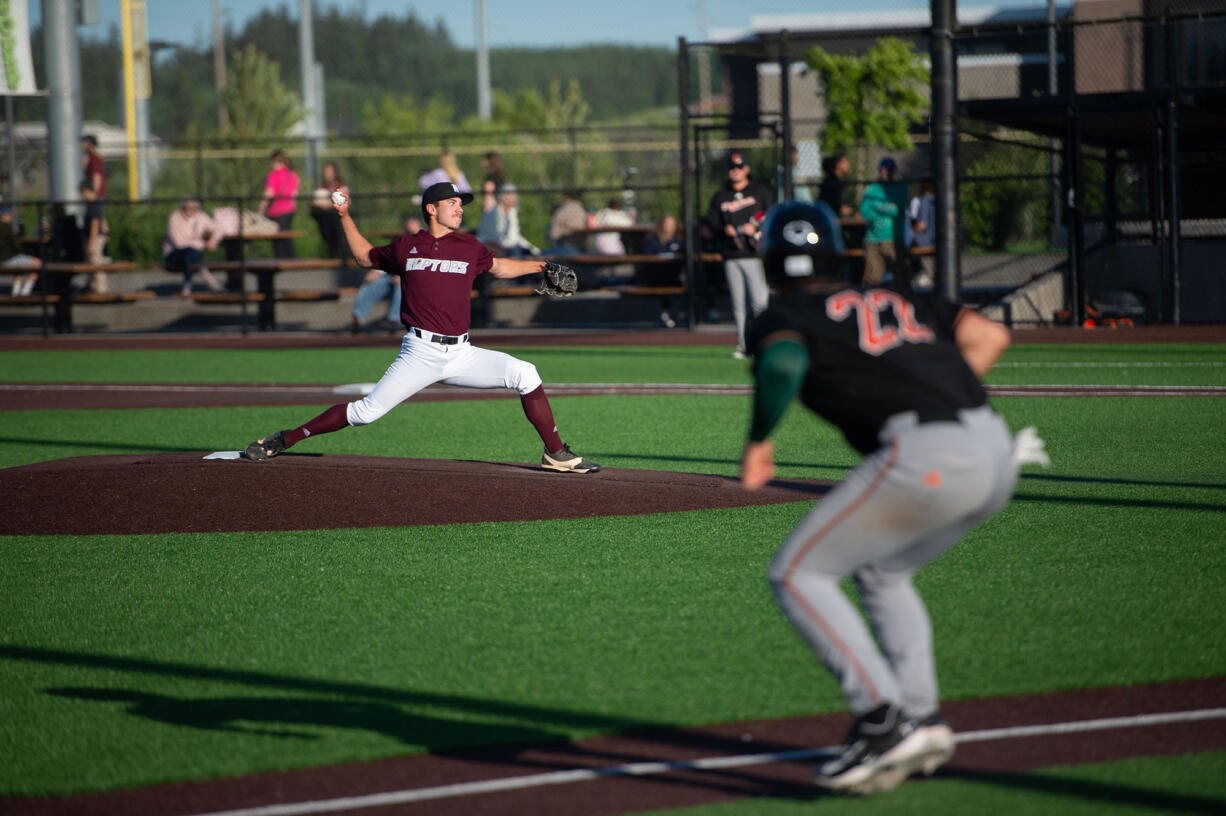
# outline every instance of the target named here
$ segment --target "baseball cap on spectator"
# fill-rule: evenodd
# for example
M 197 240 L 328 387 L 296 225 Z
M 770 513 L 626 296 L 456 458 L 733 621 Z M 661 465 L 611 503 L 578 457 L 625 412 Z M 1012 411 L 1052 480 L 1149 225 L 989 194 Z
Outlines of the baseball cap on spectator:
M 498 194 L 511 193 L 517 193 L 517 188 L 515 184 L 511 182 L 504 182 L 498 189 Z
M 10 214 L 14 212 L 14 208 L 12 204 L 0 204 L 0 215 L 6 215 Z
M 728 161 L 728 169 L 737 168 L 747 166 L 747 163 L 742 155 L 742 154 L 735 152 L 730 155 Z
M 887 156 L 880 161 L 879 169 L 897 169 L 897 162 L 891 157 Z

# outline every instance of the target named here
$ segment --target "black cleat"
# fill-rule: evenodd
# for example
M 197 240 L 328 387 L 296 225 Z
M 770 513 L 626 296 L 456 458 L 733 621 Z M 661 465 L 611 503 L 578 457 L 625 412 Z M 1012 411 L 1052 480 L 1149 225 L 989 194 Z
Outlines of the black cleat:
M 273 457 L 283 452 L 286 448 L 284 436 L 284 431 L 278 431 L 274 433 L 250 443 L 243 452 L 244 458 L 255 461 L 262 461 Z

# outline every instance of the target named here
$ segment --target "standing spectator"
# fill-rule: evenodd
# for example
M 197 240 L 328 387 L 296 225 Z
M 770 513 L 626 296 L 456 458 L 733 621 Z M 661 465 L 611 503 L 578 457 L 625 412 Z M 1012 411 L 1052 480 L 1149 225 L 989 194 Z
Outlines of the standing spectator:
M 485 213 L 479 226 L 477 236 L 478 240 L 492 248 L 496 255 L 514 258 L 540 254 L 538 249 L 523 236 L 519 228 L 518 205 L 519 200 L 517 189 L 513 183 L 507 182 L 499 189 L 496 206 Z
M 402 328 L 400 320 L 401 292 L 398 277 L 377 268 L 371 268 L 366 274 L 357 294 L 352 312 L 351 331 L 356 334 L 363 329 L 365 320 L 375 304 L 385 299 L 389 299 L 389 307 L 385 318 L 380 322 L 379 327 L 388 331 L 398 331 Z M 413 236 L 425 228 L 420 218 L 410 215 L 405 217 L 404 230 L 406 235 Z
M 642 283 L 647 286 L 676 286 L 681 282 L 682 258 L 684 251 L 684 237 L 680 232 L 678 219 L 672 213 L 664 213 L 657 222 L 654 230 L 644 239 L 643 250 L 644 255 L 654 255 L 677 259 L 677 263 L 662 263 L 652 264 L 643 268 L 652 270 L 649 274 L 641 275 Z M 667 328 L 673 328 L 677 325 L 672 313 L 671 299 L 664 296 L 661 300 L 661 321 Z
M 910 274 L 903 242 L 908 199 L 906 186 L 897 180 L 897 164 L 892 157 L 884 157 L 879 164 L 879 180 L 866 188 L 860 209 L 861 215 L 868 221 L 864 238 L 865 268 L 862 282 L 866 286 L 875 286 L 882 283 L 886 270 L 892 274 L 896 286 L 905 294 L 911 294 Z
M 0 204 L 0 267 L 8 271 L 19 270 L 14 273 L 10 294 L 17 296 L 31 295 L 39 277 L 38 269 L 43 265 L 41 259 L 21 252 L 19 239 L 20 233 L 14 208 L 11 204 Z
M 928 249 L 935 247 L 935 204 L 933 182 L 926 178 L 921 184 L 919 194 L 911 199 L 908 210 L 911 239 L 910 244 L 911 248 L 923 247 Z M 932 287 L 933 281 L 934 257 L 929 254 L 911 257 L 911 267 L 914 278 L 914 284 L 923 287 Z
M 449 150 L 445 150 L 439 155 L 438 167 L 422 175 L 419 179 L 419 187 L 423 190 L 437 183 L 444 182 L 452 183 L 462 192 L 471 192 L 472 188 L 464 173 L 459 169 L 455 155 Z
M 486 213 L 493 209 L 497 202 L 497 194 L 499 190 L 507 181 L 507 174 L 502 160 L 499 154 L 495 152 L 486 152 L 481 159 L 482 166 L 486 173 L 482 183 L 482 212 Z
M 728 286 L 737 338 L 737 346 L 732 356 L 737 359 L 746 358 L 746 331 L 749 319 L 765 310 L 769 300 L 769 288 L 765 279 L 762 262 L 756 255 L 761 220 L 772 201 L 771 193 L 765 186 L 751 179 L 749 166 L 740 153 L 731 153 L 727 167 L 729 179 L 711 198 L 707 219 L 718 233 L 724 258 L 724 270 Z
M 192 292 L 191 281 L 193 270 L 199 271 L 201 278 L 212 291 L 222 291 L 223 287 L 215 278 L 204 263 L 203 252 L 215 250 L 222 236 L 212 220 L 201 208 L 199 200 L 193 197 L 186 197 L 182 202 L 181 206 L 172 212 L 168 218 L 165 238 L 163 244 L 164 266 L 169 271 L 177 271 L 183 273 L 183 284 L 180 294 L 183 298 L 190 297 Z
M 106 218 L 107 176 L 104 159 L 98 147 L 98 141 L 96 136 L 89 134 L 82 138 L 83 159 L 82 157 L 83 181 L 88 182 L 93 197 L 86 203 L 85 222 L 87 235 L 86 256 L 90 263 L 105 263 L 110 261 L 102 254 L 109 235 L 109 225 Z
M 819 200 L 824 202 L 841 218 L 846 218 L 852 216 L 854 211 L 852 207 L 845 203 L 845 197 L 846 177 L 850 174 L 851 166 L 849 158 L 843 153 L 838 153 L 822 159 L 823 177 L 819 193 Z
M 259 214 L 273 220 L 277 225 L 279 231 L 287 231 L 291 229 L 296 209 L 296 198 L 299 187 L 299 177 L 294 171 L 290 159 L 283 151 L 278 149 L 270 157 L 270 171 L 265 180 L 263 195 L 258 210 Z M 288 238 L 278 238 L 273 241 L 273 252 L 276 257 L 296 257 L 293 241 Z
M 83 178 L 81 190 L 85 205 L 86 260 L 90 263 L 99 264 L 109 263 L 112 259 L 103 253 L 109 238 L 109 227 L 106 217 L 107 175 L 103 157 L 98 147 L 97 137 L 88 133 L 82 139 L 82 158 Z M 92 292 L 103 293 L 109 288 L 106 272 L 94 272 L 91 277 L 89 287 Z
M 500 187 L 508 181 L 507 175 L 502 158 L 497 152 L 487 152 L 482 156 L 481 163 L 486 174 L 483 181 L 493 181 L 496 189 Z
M 321 185 L 312 196 L 311 215 L 318 225 L 321 237 L 328 249 L 329 256 L 343 260 L 349 257 L 338 215 L 331 201 L 331 194 L 338 191 L 348 195 L 350 191 L 334 162 L 328 161 L 323 164 Z
M 544 252 L 548 255 L 574 254 L 582 252 L 586 243 L 586 230 L 591 219 L 577 190 L 568 190 L 564 195 L 564 200 L 553 212 L 547 234 L 550 245 Z

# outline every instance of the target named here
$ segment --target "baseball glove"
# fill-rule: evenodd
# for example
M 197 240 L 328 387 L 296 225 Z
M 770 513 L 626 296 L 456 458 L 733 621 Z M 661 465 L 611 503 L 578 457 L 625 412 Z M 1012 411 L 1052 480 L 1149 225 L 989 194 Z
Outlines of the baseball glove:
M 543 295 L 567 297 L 571 296 L 577 291 L 578 285 L 577 274 L 573 269 L 553 262 L 546 262 L 542 272 L 540 286 L 534 291 Z

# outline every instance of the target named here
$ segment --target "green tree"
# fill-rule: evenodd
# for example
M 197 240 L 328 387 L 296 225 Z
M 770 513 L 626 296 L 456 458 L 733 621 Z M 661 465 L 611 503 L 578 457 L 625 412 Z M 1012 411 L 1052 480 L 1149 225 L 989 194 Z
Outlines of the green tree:
M 578 80 L 573 78 L 568 81 L 564 92 L 560 80 L 556 77 L 550 81 L 547 96 L 530 87 L 521 88 L 512 95 L 499 91 L 494 92 L 493 118 L 508 128 L 531 132 L 537 132 L 581 126 L 585 124 L 592 108 L 584 98 Z
M 280 64 L 271 60 L 252 45 L 248 45 L 236 55 L 228 71 L 228 84 L 222 100 L 230 116 L 230 127 L 222 133 L 223 137 L 244 140 L 283 137 L 302 117 L 302 109 L 297 96 L 280 81 Z
M 864 55 L 834 55 L 819 47 L 811 48 L 807 56 L 808 65 L 817 73 L 825 101 L 826 117 L 821 136 L 822 150 L 826 153 L 845 152 L 852 156 L 856 175 L 861 175 L 867 164 L 867 149 L 873 145 L 903 152 L 914 148 L 909 127 L 924 120 L 930 105 L 924 92 L 930 83 L 929 72 L 921 55 L 913 51 L 908 43 L 893 37 L 884 37 Z

